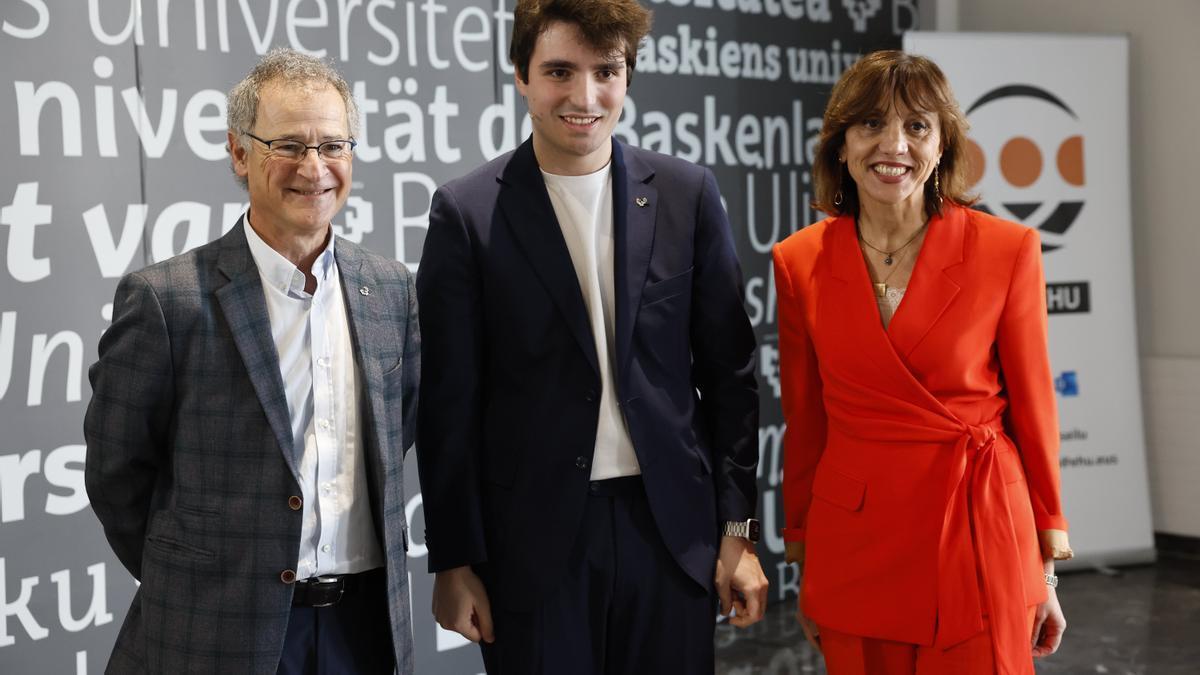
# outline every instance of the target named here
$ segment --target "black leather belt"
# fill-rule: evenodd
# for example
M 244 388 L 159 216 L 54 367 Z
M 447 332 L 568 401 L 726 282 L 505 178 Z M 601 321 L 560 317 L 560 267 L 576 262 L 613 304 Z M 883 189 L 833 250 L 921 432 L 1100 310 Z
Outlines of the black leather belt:
M 381 568 L 355 574 L 327 575 L 309 578 L 295 583 L 292 602 L 293 606 L 318 608 L 333 606 L 346 597 L 362 590 L 377 576 L 382 576 L 384 570 Z

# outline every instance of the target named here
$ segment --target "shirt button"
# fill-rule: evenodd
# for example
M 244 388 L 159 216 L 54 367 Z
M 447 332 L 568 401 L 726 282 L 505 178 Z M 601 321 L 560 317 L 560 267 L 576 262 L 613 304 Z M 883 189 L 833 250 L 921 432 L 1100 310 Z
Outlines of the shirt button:
M 288 584 L 293 584 L 296 580 L 296 572 L 290 569 L 284 569 L 280 575 L 280 579 L 283 583 Z
M 322 552 L 327 553 L 329 553 L 332 547 L 328 544 L 326 544 L 321 547 Z
M 318 359 L 318 365 L 324 368 L 328 368 L 330 364 L 330 359 L 327 357 L 322 357 Z
M 318 425 L 321 429 L 325 430 L 329 430 L 331 428 L 331 424 L 327 419 L 323 419 L 319 421 Z
M 588 462 L 586 458 L 582 456 L 578 456 L 575 460 L 575 467 L 582 470 L 588 468 Z
M 288 501 L 288 505 L 291 510 L 296 511 L 302 509 L 303 501 L 301 497 L 293 495 L 289 497 Z

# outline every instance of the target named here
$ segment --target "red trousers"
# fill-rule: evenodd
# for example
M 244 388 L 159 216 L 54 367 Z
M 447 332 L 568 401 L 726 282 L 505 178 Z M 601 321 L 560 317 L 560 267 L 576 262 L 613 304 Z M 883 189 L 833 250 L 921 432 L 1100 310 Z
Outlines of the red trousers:
M 995 666 L 990 628 L 985 615 L 983 632 L 949 649 L 870 638 L 839 632 L 823 626 L 819 627 L 821 646 L 829 675 L 994 675 Z M 1036 607 L 1029 607 L 1027 623 L 1031 635 Z M 1027 650 L 1025 657 L 1031 658 Z

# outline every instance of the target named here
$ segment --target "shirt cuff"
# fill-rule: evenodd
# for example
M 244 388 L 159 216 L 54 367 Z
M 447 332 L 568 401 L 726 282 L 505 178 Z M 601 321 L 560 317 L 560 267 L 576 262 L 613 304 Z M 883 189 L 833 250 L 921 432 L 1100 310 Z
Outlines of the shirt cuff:
M 1074 555 L 1069 543 L 1068 535 L 1065 530 L 1055 529 L 1044 529 L 1039 532 L 1039 539 L 1043 560 L 1070 560 Z

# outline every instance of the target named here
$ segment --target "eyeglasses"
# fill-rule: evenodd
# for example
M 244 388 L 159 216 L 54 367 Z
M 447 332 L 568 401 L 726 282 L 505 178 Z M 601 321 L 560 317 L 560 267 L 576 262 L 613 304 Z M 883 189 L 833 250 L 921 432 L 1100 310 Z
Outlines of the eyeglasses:
M 263 144 L 276 155 L 282 158 L 297 161 L 302 160 L 309 150 L 315 150 L 322 159 L 329 161 L 348 159 L 352 154 L 357 144 L 353 139 L 325 141 L 317 145 L 310 145 L 291 139 L 280 139 L 266 140 L 242 129 L 241 133 Z

